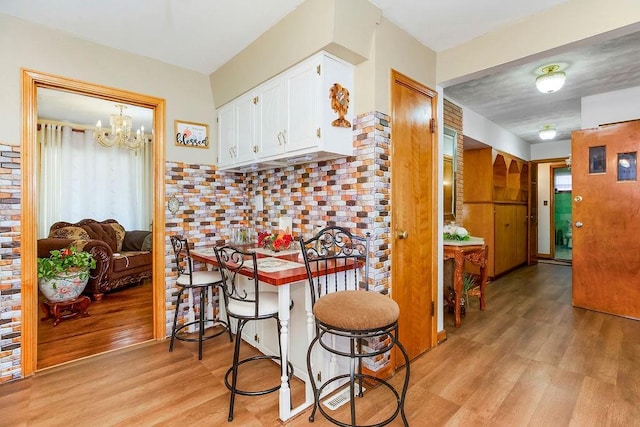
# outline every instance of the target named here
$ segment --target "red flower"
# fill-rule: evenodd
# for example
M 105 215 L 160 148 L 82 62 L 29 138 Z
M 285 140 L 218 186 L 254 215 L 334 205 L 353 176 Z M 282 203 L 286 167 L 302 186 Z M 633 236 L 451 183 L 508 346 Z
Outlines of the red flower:
M 60 251 L 61 257 L 63 258 L 67 256 L 70 256 L 72 253 L 70 248 L 65 248 Z
M 260 232 L 258 235 L 258 246 L 260 247 L 264 247 L 265 243 L 265 239 L 270 236 L 270 234 L 265 232 Z

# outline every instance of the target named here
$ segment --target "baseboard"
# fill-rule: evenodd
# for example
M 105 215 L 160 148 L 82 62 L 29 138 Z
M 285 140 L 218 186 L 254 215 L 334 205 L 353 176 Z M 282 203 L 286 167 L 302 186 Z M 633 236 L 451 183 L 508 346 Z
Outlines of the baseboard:
M 439 344 L 447 340 L 447 335 L 446 330 L 442 330 L 437 333 L 437 344 Z

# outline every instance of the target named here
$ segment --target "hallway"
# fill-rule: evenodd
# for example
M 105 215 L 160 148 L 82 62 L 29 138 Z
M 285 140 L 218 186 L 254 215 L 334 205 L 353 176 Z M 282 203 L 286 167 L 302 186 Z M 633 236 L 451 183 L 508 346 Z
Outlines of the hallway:
M 539 264 L 517 270 L 488 284 L 487 309 L 481 313 L 474 297 L 460 328 L 454 330 L 452 316 L 445 314 L 448 340 L 411 362 L 411 380 L 406 407 L 409 424 L 417 427 L 452 425 L 520 426 L 535 425 L 562 426 L 637 426 L 640 416 L 640 322 L 571 307 L 571 266 Z M 233 424 L 227 424 L 228 392 L 223 383 L 223 376 L 230 363 L 232 346 L 224 337 L 206 343 L 203 361 L 198 361 L 196 345 L 179 343 L 173 353 L 169 353 L 167 341 L 136 346 L 45 371 L 23 380 L 0 385 L 0 425 L 49 426 L 53 415 L 56 425 L 175 425 L 187 421 L 194 426 L 228 425 L 277 426 L 277 394 L 239 398 L 236 404 L 236 417 Z M 390 405 L 378 399 L 379 388 L 366 393 L 364 402 L 370 422 Z M 309 426 L 306 413 L 286 424 L 290 426 Z M 301 398 L 302 388 L 296 380 L 292 385 L 294 401 Z M 260 373 L 249 373 L 244 378 L 260 382 Z M 329 426 L 327 421 L 317 417 L 314 426 Z M 404 377 L 401 372 L 390 380 L 395 383 Z

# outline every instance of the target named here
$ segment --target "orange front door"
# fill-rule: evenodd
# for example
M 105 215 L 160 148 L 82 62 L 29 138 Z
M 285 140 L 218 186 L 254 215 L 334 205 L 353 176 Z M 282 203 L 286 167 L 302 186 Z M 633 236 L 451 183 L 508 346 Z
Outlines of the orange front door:
M 640 319 L 640 187 L 637 174 L 637 156 L 640 149 L 640 120 L 588 130 L 574 132 L 572 136 L 572 206 L 573 228 L 573 304 L 578 307 Z

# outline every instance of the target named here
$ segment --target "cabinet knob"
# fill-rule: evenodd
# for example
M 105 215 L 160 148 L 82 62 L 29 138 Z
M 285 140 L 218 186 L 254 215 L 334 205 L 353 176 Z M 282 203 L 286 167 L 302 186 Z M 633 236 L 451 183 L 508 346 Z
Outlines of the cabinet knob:
M 408 238 L 408 232 L 405 230 L 398 230 L 397 233 L 397 238 L 400 239 L 404 239 Z

